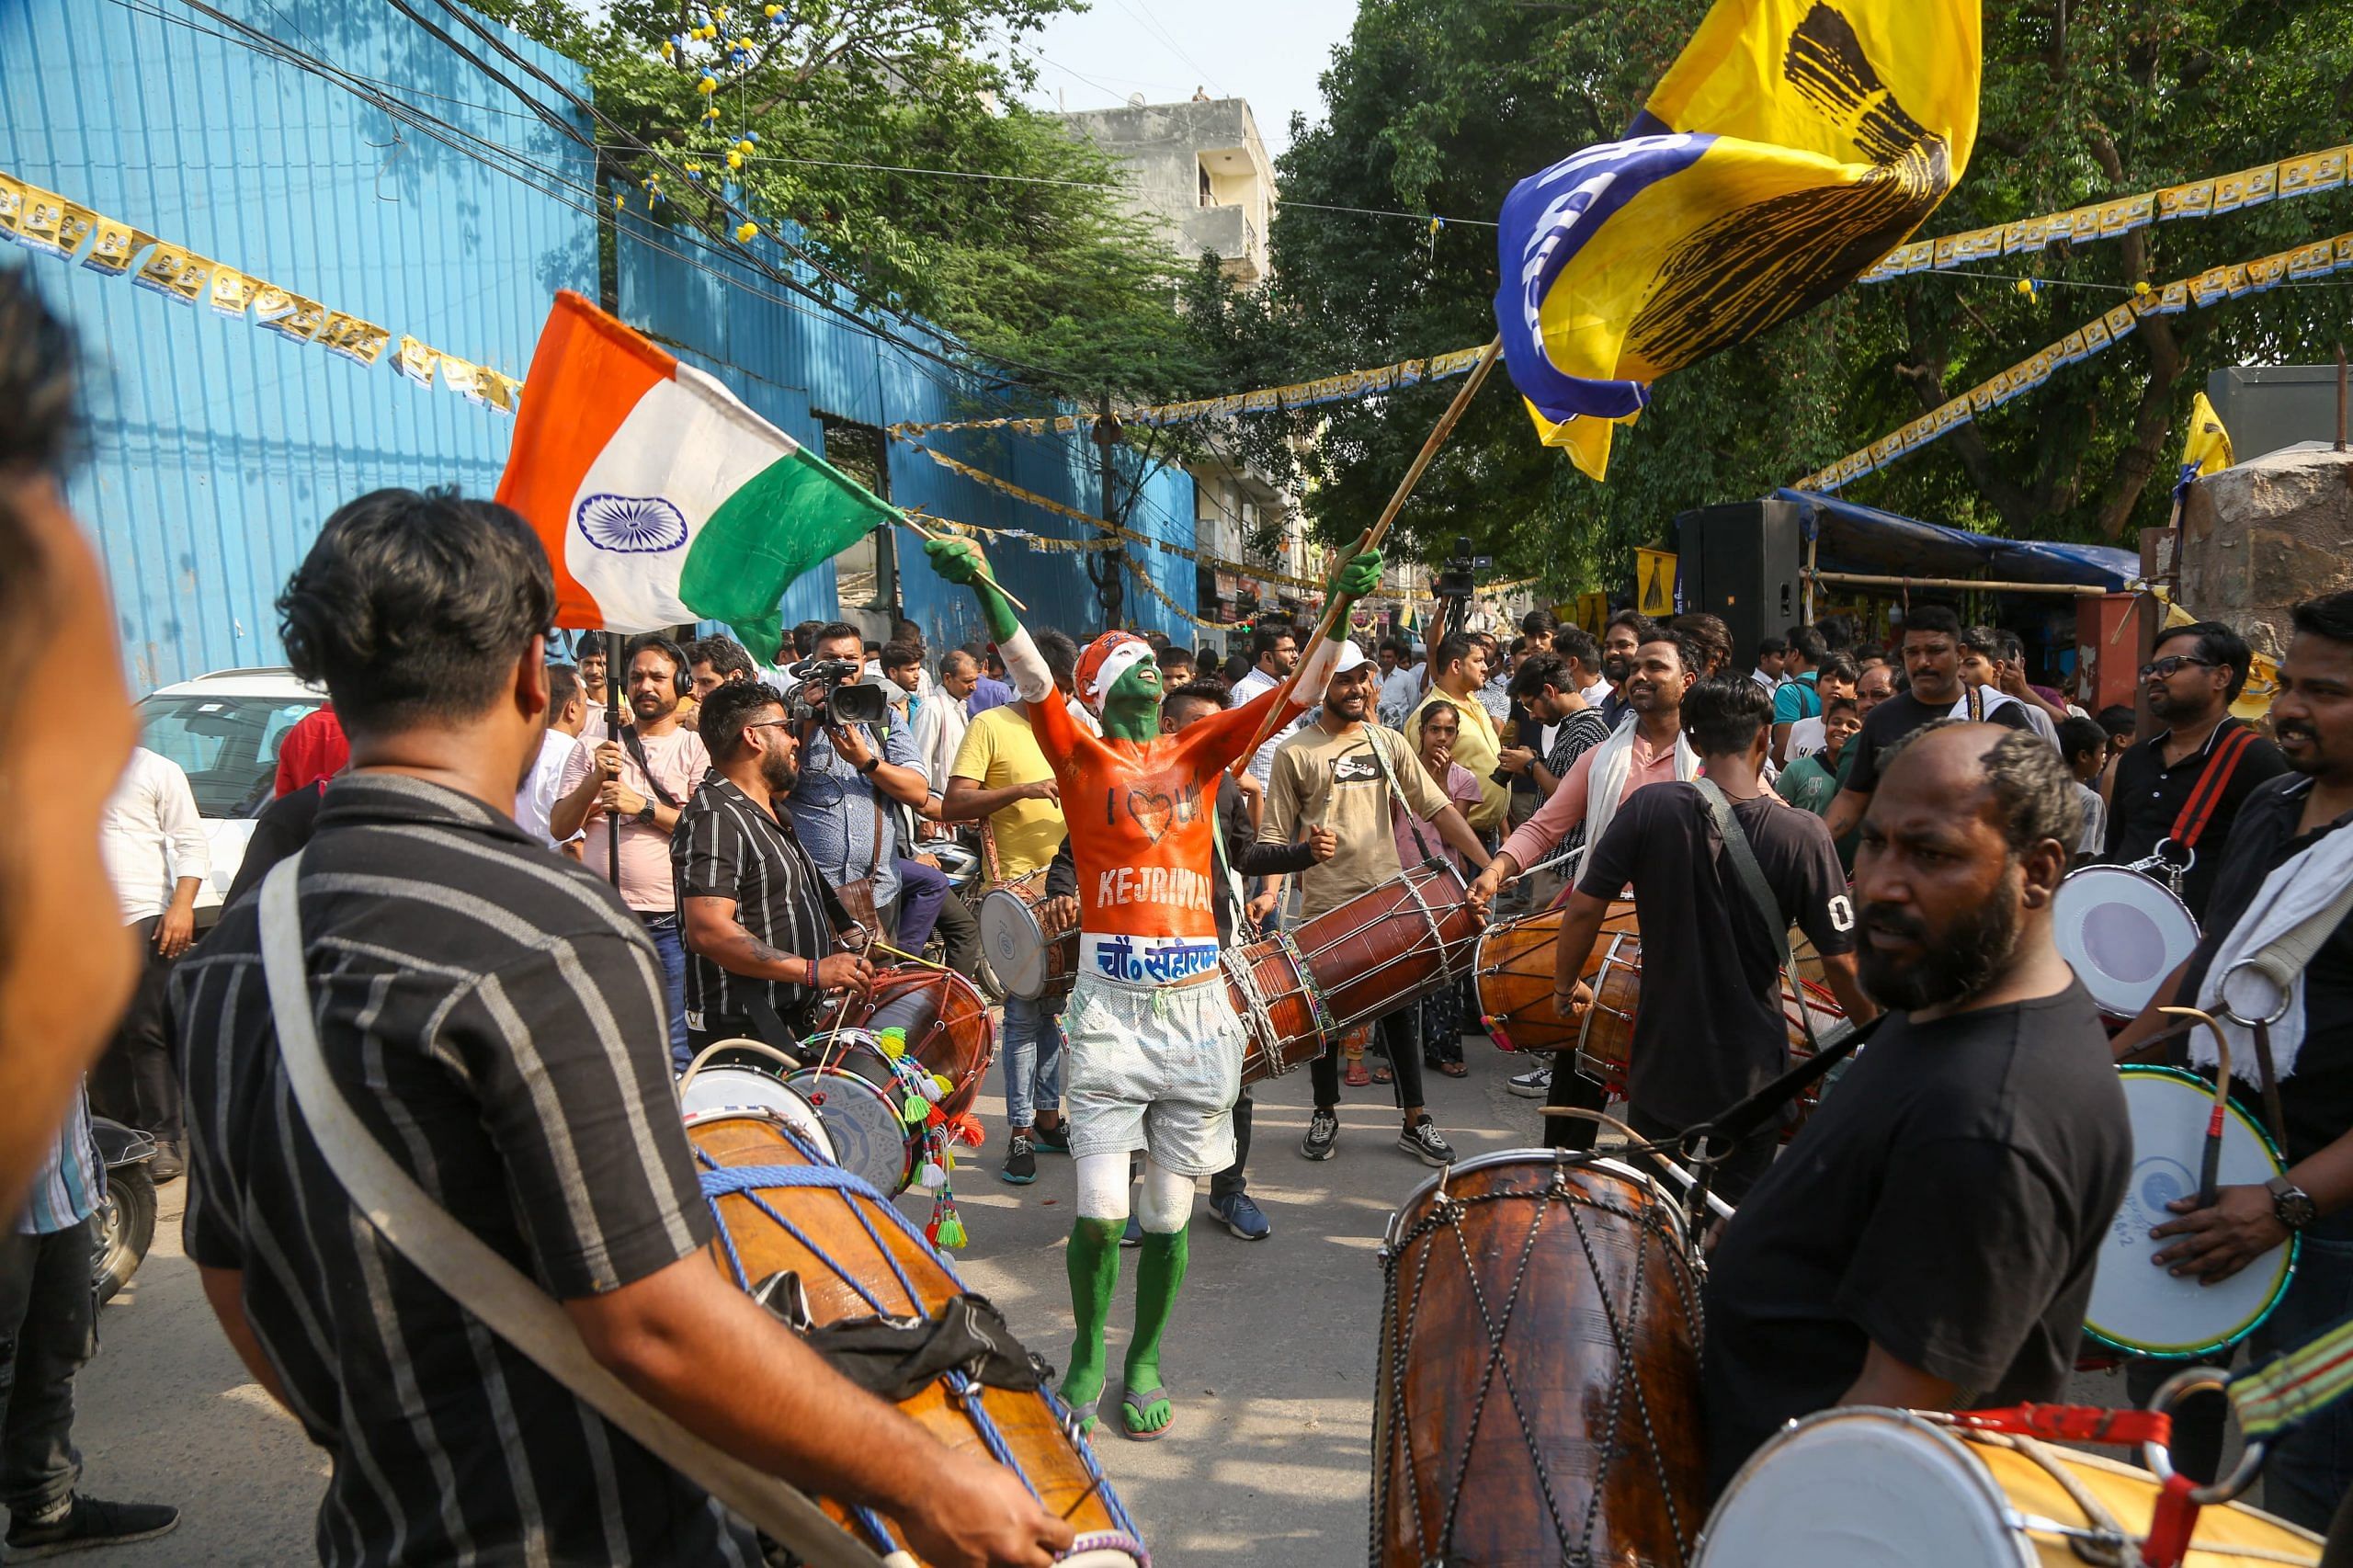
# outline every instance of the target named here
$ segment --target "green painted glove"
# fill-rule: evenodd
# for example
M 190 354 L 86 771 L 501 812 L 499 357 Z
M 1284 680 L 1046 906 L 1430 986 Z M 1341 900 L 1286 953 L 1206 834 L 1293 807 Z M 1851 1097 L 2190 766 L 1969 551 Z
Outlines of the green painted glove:
M 1331 579 L 1328 587 L 1331 596 L 1354 600 L 1377 588 L 1383 567 L 1383 557 L 1379 550 L 1370 550 L 1356 555 L 1344 563 Z
M 961 537 L 944 537 L 926 540 L 925 550 L 934 571 L 944 580 L 962 586 L 971 586 L 982 581 L 985 574 L 984 558 L 976 543 Z

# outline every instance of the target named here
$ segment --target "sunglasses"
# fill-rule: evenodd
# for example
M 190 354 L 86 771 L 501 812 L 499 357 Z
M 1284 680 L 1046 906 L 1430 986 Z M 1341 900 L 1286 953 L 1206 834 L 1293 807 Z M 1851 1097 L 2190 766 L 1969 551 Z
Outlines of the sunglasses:
M 2169 678 L 2186 666 L 2212 668 L 2221 667 L 2218 661 L 2211 661 L 2190 655 L 2170 655 L 2142 665 L 2139 670 L 2139 678 L 2144 681 L 2154 678 Z

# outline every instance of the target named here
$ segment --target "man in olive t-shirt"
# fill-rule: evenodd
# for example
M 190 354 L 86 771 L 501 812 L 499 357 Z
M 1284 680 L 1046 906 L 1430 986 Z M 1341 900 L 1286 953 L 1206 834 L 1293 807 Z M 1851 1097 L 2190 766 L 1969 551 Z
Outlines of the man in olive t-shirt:
M 1272 767 L 1264 823 L 1244 869 L 1268 877 L 1267 887 L 1249 905 L 1253 919 L 1262 919 L 1279 899 L 1283 874 L 1302 875 L 1302 924 L 1398 876 L 1402 869 L 1390 824 L 1390 802 L 1396 799 L 1428 832 L 1483 868 L 1488 855 L 1461 814 L 1414 758 L 1401 734 L 1367 722 L 1377 684 L 1377 668 L 1351 643 L 1328 681 L 1317 722 L 1304 725 L 1278 749 Z M 1404 1124 L 1398 1145 L 1434 1166 L 1450 1163 L 1454 1153 L 1422 1108 L 1420 1047 L 1413 1033 L 1417 1008 L 1409 1003 L 1380 1021 Z M 1330 1158 L 1336 1140 L 1339 1074 L 1336 1042 L 1330 1042 L 1311 1068 L 1316 1107 L 1302 1153 L 1312 1160 Z

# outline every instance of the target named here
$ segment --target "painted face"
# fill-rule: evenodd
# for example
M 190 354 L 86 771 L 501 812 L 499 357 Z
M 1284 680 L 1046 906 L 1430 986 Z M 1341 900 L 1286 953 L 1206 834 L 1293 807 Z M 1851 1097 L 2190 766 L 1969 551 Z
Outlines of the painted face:
M 1157 731 L 1159 706 L 1163 694 L 1162 675 L 1154 657 L 1148 653 L 1122 673 L 1106 695 L 1101 713 L 1106 732 L 1141 742 Z

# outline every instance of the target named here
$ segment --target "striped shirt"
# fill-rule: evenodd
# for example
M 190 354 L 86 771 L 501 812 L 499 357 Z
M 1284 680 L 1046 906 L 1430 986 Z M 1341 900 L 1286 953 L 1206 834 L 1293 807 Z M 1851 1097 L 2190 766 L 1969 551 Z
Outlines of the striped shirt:
M 49 1234 L 66 1230 L 87 1219 L 95 1210 L 103 1187 L 102 1164 L 95 1148 L 85 1090 L 77 1085 L 65 1120 L 42 1167 L 38 1172 L 15 1229 L 21 1234 Z
M 670 845 L 678 900 L 705 897 L 733 901 L 736 919 L 753 937 L 779 951 L 814 960 L 831 952 L 835 945 L 824 881 L 796 835 L 716 769 L 707 774 L 676 823 Z M 799 1027 L 817 993 L 806 985 L 735 975 L 699 953 L 688 952 L 685 1006 L 692 1026 L 707 1028 L 704 1019 L 746 1019 L 749 995 L 763 993 L 779 1017 Z
M 480 801 L 410 778 L 371 773 L 340 777 L 326 791 L 302 869 L 300 904 L 310 986 L 324 1060 L 358 1117 L 423 1189 L 490 1246 L 561 1299 L 610 1291 L 699 1251 L 712 1236 L 670 1084 L 661 970 L 639 922 L 608 887 Z M 468 1562 L 754 1562 L 749 1539 L 710 1500 L 482 1326 L 382 1240 L 347 1199 L 294 1104 L 278 1054 L 259 955 L 257 898 L 240 901 L 170 978 L 169 1012 L 182 1065 L 189 1134 L 185 1248 L 200 1266 L 242 1271 L 242 1308 L 308 1434 L 333 1460 L 314 1536 L 326 1565 Z

